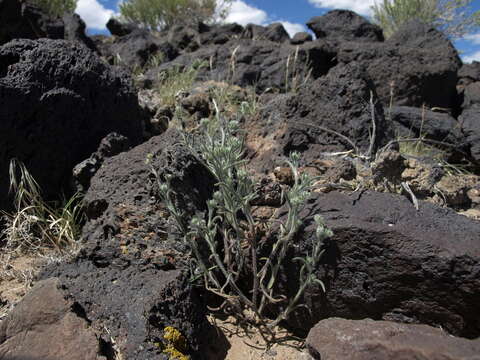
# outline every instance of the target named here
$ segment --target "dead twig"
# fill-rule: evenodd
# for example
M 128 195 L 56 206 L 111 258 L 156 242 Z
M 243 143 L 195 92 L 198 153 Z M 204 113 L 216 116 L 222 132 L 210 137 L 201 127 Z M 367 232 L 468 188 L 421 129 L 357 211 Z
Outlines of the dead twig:
M 419 211 L 419 205 L 418 200 L 413 192 L 410 187 L 408 183 L 409 182 L 402 182 L 401 184 L 402 186 L 405 190 L 409 194 L 414 205 L 416 210 Z

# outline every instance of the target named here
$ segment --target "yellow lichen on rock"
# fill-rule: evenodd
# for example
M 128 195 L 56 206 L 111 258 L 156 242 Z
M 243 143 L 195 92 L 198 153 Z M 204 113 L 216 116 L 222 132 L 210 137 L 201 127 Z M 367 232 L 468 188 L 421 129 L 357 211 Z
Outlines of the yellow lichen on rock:
M 189 360 L 190 357 L 182 353 L 186 351 L 187 346 L 185 337 L 181 333 L 180 331 L 175 328 L 171 326 L 167 326 L 164 330 L 164 335 L 163 337 L 166 341 L 165 349 L 162 351 L 169 356 L 171 360 Z

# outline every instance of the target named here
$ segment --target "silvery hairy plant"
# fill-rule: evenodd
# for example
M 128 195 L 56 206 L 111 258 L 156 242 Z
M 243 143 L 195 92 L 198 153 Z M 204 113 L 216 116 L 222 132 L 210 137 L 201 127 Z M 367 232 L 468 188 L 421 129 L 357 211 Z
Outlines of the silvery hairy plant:
M 297 276 L 299 283 L 295 296 L 289 299 L 278 291 L 278 282 L 287 254 L 292 248 L 302 223 L 300 213 L 310 195 L 316 179 L 309 175 L 299 171 L 299 153 L 292 153 L 287 162 L 292 172 L 294 181 L 292 186 L 282 194 L 288 215 L 277 231 L 272 232 L 273 244 L 267 245 L 262 241 L 265 231 L 260 223 L 256 221 L 252 213 L 251 203 L 256 197 L 254 181 L 247 171 L 244 156 L 244 142 L 238 121 L 223 119 L 214 100 L 217 116 L 201 121 L 202 140 L 196 143 L 186 136 L 186 142 L 192 151 L 204 164 L 217 180 L 216 189 L 212 197 L 207 203 L 207 210 L 204 216 L 195 216 L 188 222 L 176 208 L 173 201 L 169 175 L 162 179 L 156 169 L 152 170 L 158 182 L 159 194 L 183 235 L 191 250 L 195 265 L 194 273 L 202 278 L 205 288 L 224 299 L 221 308 L 233 311 L 234 315 L 242 317 L 246 308 L 255 315 L 247 320 L 256 322 L 273 335 L 271 329 L 281 321 L 287 319 L 291 312 L 299 307 L 305 291 L 309 286 L 319 285 L 325 291 L 323 283 L 316 276 L 317 269 L 324 250 L 324 241 L 332 236 L 332 232 L 325 226 L 320 216 L 315 216 L 316 234 L 309 253 L 292 259 L 300 264 Z M 270 315 L 275 312 L 273 319 L 266 319 L 267 308 Z

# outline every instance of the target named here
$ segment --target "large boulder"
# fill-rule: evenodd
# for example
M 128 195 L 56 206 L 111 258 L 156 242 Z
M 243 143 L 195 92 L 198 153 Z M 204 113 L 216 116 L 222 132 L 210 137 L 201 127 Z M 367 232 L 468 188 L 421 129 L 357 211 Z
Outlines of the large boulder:
M 0 0 L 0 45 L 1 45 L 13 39 L 20 38 L 34 39 L 46 37 L 47 38 L 60 39 L 64 37 L 64 26 L 61 19 L 49 17 L 46 13 L 37 6 L 26 1 L 16 0 Z
M 446 113 L 436 112 L 426 109 L 417 108 L 402 106 L 394 106 L 387 111 L 391 119 L 398 126 L 397 129 L 400 130 L 399 135 L 414 138 L 424 138 L 446 143 L 460 147 L 463 135 L 461 132 L 461 124 L 454 118 Z
M 65 32 L 64 39 L 72 41 L 77 41 L 83 44 L 93 51 L 97 51 L 95 44 L 91 38 L 86 35 L 86 25 L 85 23 L 78 14 L 65 14 L 62 18 L 65 28 Z
M 370 319 L 362 320 L 348 320 L 336 318 L 331 318 L 320 322 L 310 331 L 307 340 L 307 345 L 310 355 L 317 360 L 365 360 L 378 359 L 387 360 L 410 359 L 435 360 L 452 360 L 457 359 L 474 360 L 479 358 L 480 350 L 480 340 L 469 340 L 461 338 L 452 337 L 440 329 L 424 325 L 411 325 L 382 321 L 375 321 Z
M 9 159 L 16 158 L 23 162 L 39 184 L 47 198 L 59 198 L 63 190 L 68 192 L 73 167 L 96 150 L 101 139 L 111 132 L 116 132 L 129 138 L 132 144 L 138 144 L 142 138 L 142 114 L 135 91 L 127 74 L 114 70 L 103 62 L 87 48 L 77 43 L 60 40 L 39 39 L 41 40 L 15 40 L 0 47 L 0 115 L 2 130 L 0 134 L 0 208 L 7 208 L 8 176 Z
M 124 36 L 129 34 L 140 27 L 133 23 L 126 23 L 122 22 L 115 18 L 110 18 L 106 25 L 107 28 L 113 36 Z
M 433 148 L 435 147 L 439 148 L 439 154 L 443 153 L 447 159 L 449 154 L 459 158 L 463 157 L 470 158 L 470 143 L 462 131 L 462 127 L 460 122 L 449 114 L 440 112 L 435 112 L 428 109 L 417 108 L 402 106 L 393 106 L 388 111 L 388 117 L 393 123 L 398 137 L 402 139 L 425 139 L 427 144 Z
M 324 38 L 335 41 L 343 41 L 376 42 L 384 40 L 382 29 L 379 26 L 372 24 L 366 19 L 351 11 L 345 10 L 333 10 L 324 15 L 320 16 L 314 17 L 307 22 L 307 26 L 314 32 L 317 38 Z
M 107 345 L 113 347 L 107 334 L 103 339 L 97 336 L 96 332 L 89 325 L 89 320 L 84 315 L 78 305 L 61 286 L 58 279 L 52 278 L 38 283 L 0 324 L 0 359 L 38 359 L 59 360 L 63 359 L 82 360 L 107 360 Z
M 339 44 L 337 58 L 339 63 L 359 62 L 365 65 L 368 74 L 374 82 L 379 96 L 385 104 L 393 103 L 394 105 L 420 107 L 424 105 L 430 108 L 435 107 L 453 109 L 457 106 L 457 70 L 462 66 L 457 51 L 449 40 L 444 34 L 430 26 L 413 20 L 401 27 L 395 35 L 383 43 L 366 43 L 355 41 L 343 42 Z
M 255 40 L 268 40 L 274 42 L 282 43 L 291 39 L 284 27 L 281 23 L 272 23 L 265 27 L 260 25 L 248 24 L 245 29 L 243 36 L 244 37 Z
M 313 40 L 313 38 L 311 34 L 306 32 L 299 32 L 295 34 L 290 41 L 291 44 L 294 45 L 300 45 Z
M 258 117 L 248 119 L 246 124 L 247 134 L 247 145 L 252 155 L 250 166 L 260 173 L 270 172 L 275 166 L 283 163 L 290 153 L 294 151 L 301 152 L 303 164 L 313 164 L 323 153 L 345 151 L 352 151 L 358 154 L 368 155 L 370 148 L 374 151 L 385 144 L 394 137 L 390 123 L 385 121 L 382 107 L 375 98 L 375 88 L 370 80 L 366 77 L 363 69 L 358 63 L 335 67 L 325 76 L 299 89 L 298 94 L 278 96 L 264 106 Z M 373 105 L 375 128 L 375 140 L 371 135 L 374 124 L 372 123 L 372 105 Z M 373 103 L 369 104 L 373 95 Z
M 457 88 L 459 95 L 461 105 L 463 109 L 468 109 L 476 105 L 480 104 L 480 62 L 475 61 L 470 64 L 465 64 L 459 69 L 458 74 L 458 81 Z
M 188 252 L 172 218 L 158 195 L 158 181 L 166 181 L 166 174 L 170 175 L 170 183 L 176 194 L 172 197 L 186 222 L 192 214 L 205 210 L 207 201 L 212 195 L 215 181 L 209 171 L 181 144 L 181 134 L 174 130 L 168 131 L 130 150 L 104 160 L 103 164 L 91 181 L 91 185 L 85 197 L 87 221 L 82 234 L 83 249 L 72 263 L 52 266 L 42 277 L 58 277 L 64 287 L 81 308 L 94 327 L 105 326 L 116 343 L 121 354 L 127 359 L 162 359 L 162 335 L 166 327 L 172 326 L 180 331 L 188 342 L 187 352 L 201 360 L 207 326 L 206 308 L 198 288 L 194 287 L 188 275 Z M 158 174 L 158 179 L 152 172 L 153 168 Z
M 240 37 L 244 30 L 242 26 L 236 23 L 228 24 L 210 25 L 202 24 L 199 29 L 200 35 L 199 37 L 201 45 L 204 46 L 208 44 L 222 44 L 226 43 L 232 39 Z
M 470 148 L 470 154 L 472 158 L 478 163 L 480 163 L 480 105 L 469 109 L 464 110 L 459 118 L 459 122 L 460 122 L 462 126 L 462 130 L 466 138 L 466 140 Z
M 123 36 L 113 39 L 107 38 L 102 41 L 97 41 L 97 45 L 102 55 L 106 58 L 109 63 L 126 67 L 132 71 L 141 69 L 147 65 L 153 56 L 160 56 L 162 61 L 172 61 L 178 54 L 178 49 L 168 42 L 162 39 L 146 29 L 137 29 Z
M 321 290 L 310 292 L 305 299 L 311 311 L 299 317 L 292 317 L 291 324 L 303 329 L 313 326 L 319 320 L 331 317 L 354 319 L 370 318 L 438 326 L 455 335 L 471 338 L 480 336 L 480 310 L 478 306 L 480 299 L 480 222 L 458 215 L 454 211 L 421 201 L 418 212 L 412 203 L 404 196 L 366 191 L 349 195 L 335 192 L 316 196 L 308 202 L 303 214 L 305 228 L 297 243 L 299 251 L 309 250 L 309 243 L 315 235 L 314 214 L 321 214 L 335 235 L 328 244 L 318 275 L 324 282 L 327 290 L 325 296 Z M 294 291 L 296 280 L 291 278 L 288 288 Z M 285 271 L 292 274 L 293 270 L 287 267 Z
M 461 104 L 463 109 L 468 109 L 474 106 L 479 106 L 480 104 L 480 81 L 475 81 L 477 82 L 472 82 L 467 85 L 463 86 L 459 88 L 459 92 L 463 99 L 462 104 Z
M 471 62 L 473 63 L 467 64 L 463 64 L 461 68 L 460 68 L 458 72 L 459 84 L 462 85 L 468 85 L 468 84 L 473 82 L 480 81 L 480 62 L 476 61 Z

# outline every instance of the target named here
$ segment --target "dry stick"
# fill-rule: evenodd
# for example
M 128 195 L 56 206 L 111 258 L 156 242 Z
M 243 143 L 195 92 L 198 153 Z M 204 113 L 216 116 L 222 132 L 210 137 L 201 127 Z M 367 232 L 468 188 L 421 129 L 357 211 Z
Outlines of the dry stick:
M 257 242 L 256 235 L 257 234 L 253 233 L 253 238 L 251 242 L 252 263 L 253 271 L 253 296 L 252 301 L 255 306 L 256 307 L 258 303 L 258 298 L 259 280 L 258 273 L 257 260 L 257 256 L 256 252 L 257 248 Z
M 370 144 L 368 152 L 368 158 L 371 159 L 373 154 L 373 151 L 376 140 L 376 131 L 375 112 L 375 108 L 373 100 L 373 93 L 374 92 L 370 91 L 370 108 L 371 112 L 372 128 L 372 132 L 370 140 Z
M 408 183 L 409 182 L 402 182 L 401 184 L 404 189 L 408 192 L 411 198 L 416 210 L 419 211 L 419 204 L 417 199 L 415 195 L 411 189 Z
M 419 145 L 421 141 L 423 138 L 422 136 L 425 119 L 426 113 L 425 114 L 426 108 L 425 104 L 423 104 L 422 107 L 422 118 L 420 127 L 419 134 L 420 141 L 416 143 L 415 150 L 418 154 Z M 412 128 L 413 126 L 413 121 L 412 123 Z
M 338 132 L 322 126 L 316 124 L 305 122 L 298 122 L 298 124 L 308 126 L 315 127 L 323 131 L 336 135 L 349 143 L 355 151 L 356 154 L 360 154 L 358 148 L 355 143 L 346 136 Z M 298 128 L 298 130 L 303 130 L 299 128 Z

